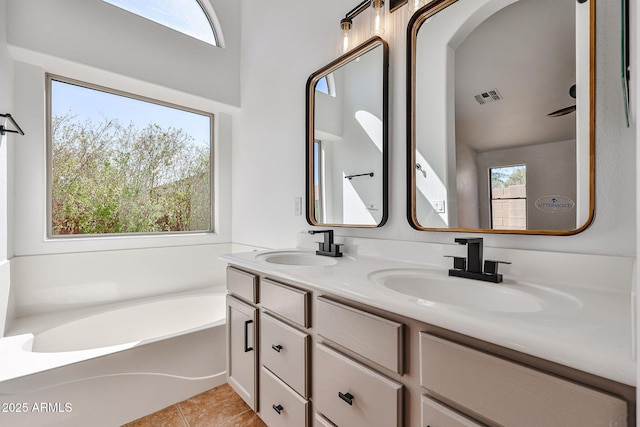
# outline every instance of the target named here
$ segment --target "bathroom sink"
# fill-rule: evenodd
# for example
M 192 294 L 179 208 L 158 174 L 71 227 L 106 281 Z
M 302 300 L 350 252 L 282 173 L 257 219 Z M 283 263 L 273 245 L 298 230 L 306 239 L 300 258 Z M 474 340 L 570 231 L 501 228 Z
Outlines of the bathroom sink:
M 329 257 L 316 255 L 315 252 L 309 251 L 275 251 L 261 254 L 256 256 L 257 259 L 274 264 L 294 266 L 328 266 L 337 264 L 337 259 Z
M 435 303 L 481 311 L 512 313 L 529 313 L 560 309 L 565 310 L 580 307 L 580 301 L 571 295 L 541 286 L 508 281 L 501 284 L 489 283 L 476 280 L 449 277 L 446 271 L 442 271 L 423 269 L 393 269 L 375 272 L 369 275 L 369 279 L 373 282 L 395 292 L 416 298 L 422 303 Z

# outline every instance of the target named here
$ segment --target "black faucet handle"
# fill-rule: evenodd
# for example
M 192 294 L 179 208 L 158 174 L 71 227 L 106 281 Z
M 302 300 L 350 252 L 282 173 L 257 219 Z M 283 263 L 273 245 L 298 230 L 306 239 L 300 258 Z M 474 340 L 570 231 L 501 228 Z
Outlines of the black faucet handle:
M 312 235 L 319 233 L 324 233 L 325 237 L 323 242 L 318 242 L 319 248 L 316 252 L 317 255 L 320 255 L 334 257 L 341 257 L 342 253 L 340 249 L 341 244 L 334 244 L 334 234 L 333 230 L 309 230 L 308 233 Z
M 457 270 L 466 270 L 466 259 L 465 257 L 461 257 L 450 255 L 443 255 L 446 257 L 453 258 L 453 268 Z
M 498 274 L 498 268 L 499 264 L 511 264 L 511 262 L 492 260 L 485 260 L 484 263 L 484 274 Z
M 334 234 L 333 230 L 309 230 L 308 233 L 312 235 L 318 234 L 320 233 L 325 234 L 324 241 L 322 242 L 316 242 L 320 244 L 319 249 L 321 251 L 330 251 L 330 249 L 333 244 L 334 238 Z

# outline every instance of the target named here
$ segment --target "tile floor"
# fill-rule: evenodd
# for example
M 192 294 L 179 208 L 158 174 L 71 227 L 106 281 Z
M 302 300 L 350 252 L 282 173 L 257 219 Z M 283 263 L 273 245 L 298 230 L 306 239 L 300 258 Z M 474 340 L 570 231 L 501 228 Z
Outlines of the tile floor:
M 267 427 L 262 421 L 249 407 L 231 388 L 227 383 L 169 407 L 127 424 L 122 427 Z

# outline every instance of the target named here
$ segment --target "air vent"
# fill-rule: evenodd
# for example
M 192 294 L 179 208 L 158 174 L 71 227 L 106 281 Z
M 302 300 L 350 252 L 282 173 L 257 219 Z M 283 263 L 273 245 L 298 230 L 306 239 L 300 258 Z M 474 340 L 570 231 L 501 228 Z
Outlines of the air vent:
M 503 98 L 500 94 L 497 89 L 493 89 L 483 93 L 476 95 L 475 96 L 476 101 L 481 105 L 482 105 L 496 101 L 502 100 Z

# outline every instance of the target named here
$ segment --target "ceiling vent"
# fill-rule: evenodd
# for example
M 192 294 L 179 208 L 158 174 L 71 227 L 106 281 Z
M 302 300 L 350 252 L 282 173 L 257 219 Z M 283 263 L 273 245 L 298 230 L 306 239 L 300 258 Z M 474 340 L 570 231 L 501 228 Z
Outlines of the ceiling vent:
M 502 100 L 503 98 L 500 94 L 497 89 L 495 89 L 476 95 L 475 96 L 475 100 L 481 105 L 482 105 L 496 101 Z

